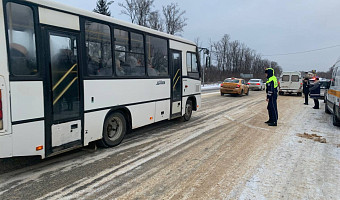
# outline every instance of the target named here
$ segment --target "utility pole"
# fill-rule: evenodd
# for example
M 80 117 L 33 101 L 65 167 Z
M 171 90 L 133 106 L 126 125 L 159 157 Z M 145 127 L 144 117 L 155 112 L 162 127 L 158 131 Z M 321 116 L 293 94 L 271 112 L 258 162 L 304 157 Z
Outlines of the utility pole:
M 208 59 L 209 57 L 209 49 L 207 48 L 202 47 L 198 47 L 199 51 L 199 53 L 203 52 L 202 61 L 201 63 L 204 63 L 205 61 L 205 66 L 203 64 L 202 69 L 202 84 L 204 87 L 205 81 L 205 67 L 207 67 L 208 63 L 207 60 L 210 60 Z M 205 57 L 206 56 L 208 57 Z

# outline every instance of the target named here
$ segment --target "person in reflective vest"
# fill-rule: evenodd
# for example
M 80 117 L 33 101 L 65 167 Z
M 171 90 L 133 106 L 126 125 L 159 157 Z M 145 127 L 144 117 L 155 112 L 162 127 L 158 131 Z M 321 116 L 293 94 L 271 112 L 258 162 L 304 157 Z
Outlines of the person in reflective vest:
M 267 77 L 266 88 L 267 97 L 266 101 L 268 102 L 267 109 L 268 109 L 269 119 L 266 123 L 270 126 L 277 126 L 278 117 L 277 102 L 277 95 L 278 91 L 277 90 L 278 84 L 277 79 L 274 75 L 274 69 L 272 68 L 267 68 L 265 72 Z

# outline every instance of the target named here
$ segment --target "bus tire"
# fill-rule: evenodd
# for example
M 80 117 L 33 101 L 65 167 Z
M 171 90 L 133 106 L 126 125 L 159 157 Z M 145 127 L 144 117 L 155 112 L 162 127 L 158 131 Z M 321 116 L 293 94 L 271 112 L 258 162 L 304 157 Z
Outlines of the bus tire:
M 192 107 L 192 102 L 191 100 L 187 100 L 185 108 L 185 114 L 182 116 L 181 121 L 189 121 L 191 117 L 193 108 Z
M 337 118 L 336 113 L 335 106 L 334 105 L 333 112 L 333 125 L 336 126 L 340 126 L 340 120 Z
M 109 114 L 104 123 L 103 132 L 103 136 L 101 140 L 100 141 L 100 145 L 106 147 L 112 147 L 116 146 L 121 143 L 124 138 L 127 131 L 127 124 L 126 117 L 120 112 L 114 112 L 110 114 Z

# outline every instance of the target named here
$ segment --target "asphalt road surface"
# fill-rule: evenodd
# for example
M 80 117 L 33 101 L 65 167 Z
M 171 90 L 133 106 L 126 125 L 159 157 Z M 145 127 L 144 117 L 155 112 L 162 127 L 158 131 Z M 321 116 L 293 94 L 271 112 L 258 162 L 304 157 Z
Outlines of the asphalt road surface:
M 227 95 L 221 96 L 217 90 L 210 90 L 202 94 L 202 107 L 198 112 L 194 112 L 190 121 L 182 122 L 175 120 L 162 122 L 135 130 L 129 134 L 119 146 L 108 149 L 100 148 L 96 150 L 80 149 L 44 160 L 33 157 L 4 159 L 0 160 L 0 199 L 158 199 L 301 199 L 309 199 L 314 197 L 318 199 L 335 199 L 340 196 L 340 129 L 331 125 L 331 117 L 320 110 L 311 109 L 312 105 L 304 107 L 302 98 L 294 96 L 280 96 L 278 102 L 279 122 L 277 127 L 269 127 L 263 122 L 268 119 L 264 91 L 250 91 L 250 96 L 235 97 Z M 303 133 L 316 135 L 328 139 L 325 144 L 308 137 L 303 137 Z

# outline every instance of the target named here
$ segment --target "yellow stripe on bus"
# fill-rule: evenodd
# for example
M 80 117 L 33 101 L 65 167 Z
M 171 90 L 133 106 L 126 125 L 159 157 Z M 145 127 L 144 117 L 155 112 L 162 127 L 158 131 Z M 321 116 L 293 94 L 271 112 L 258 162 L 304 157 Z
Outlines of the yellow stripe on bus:
M 340 91 L 335 90 L 331 89 L 329 91 L 328 89 L 328 94 L 331 95 L 335 96 L 340 98 Z
M 173 83 L 176 79 L 176 75 L 177 76 L 180 70 L 181 69 L 178 69 L 173 79 Z

